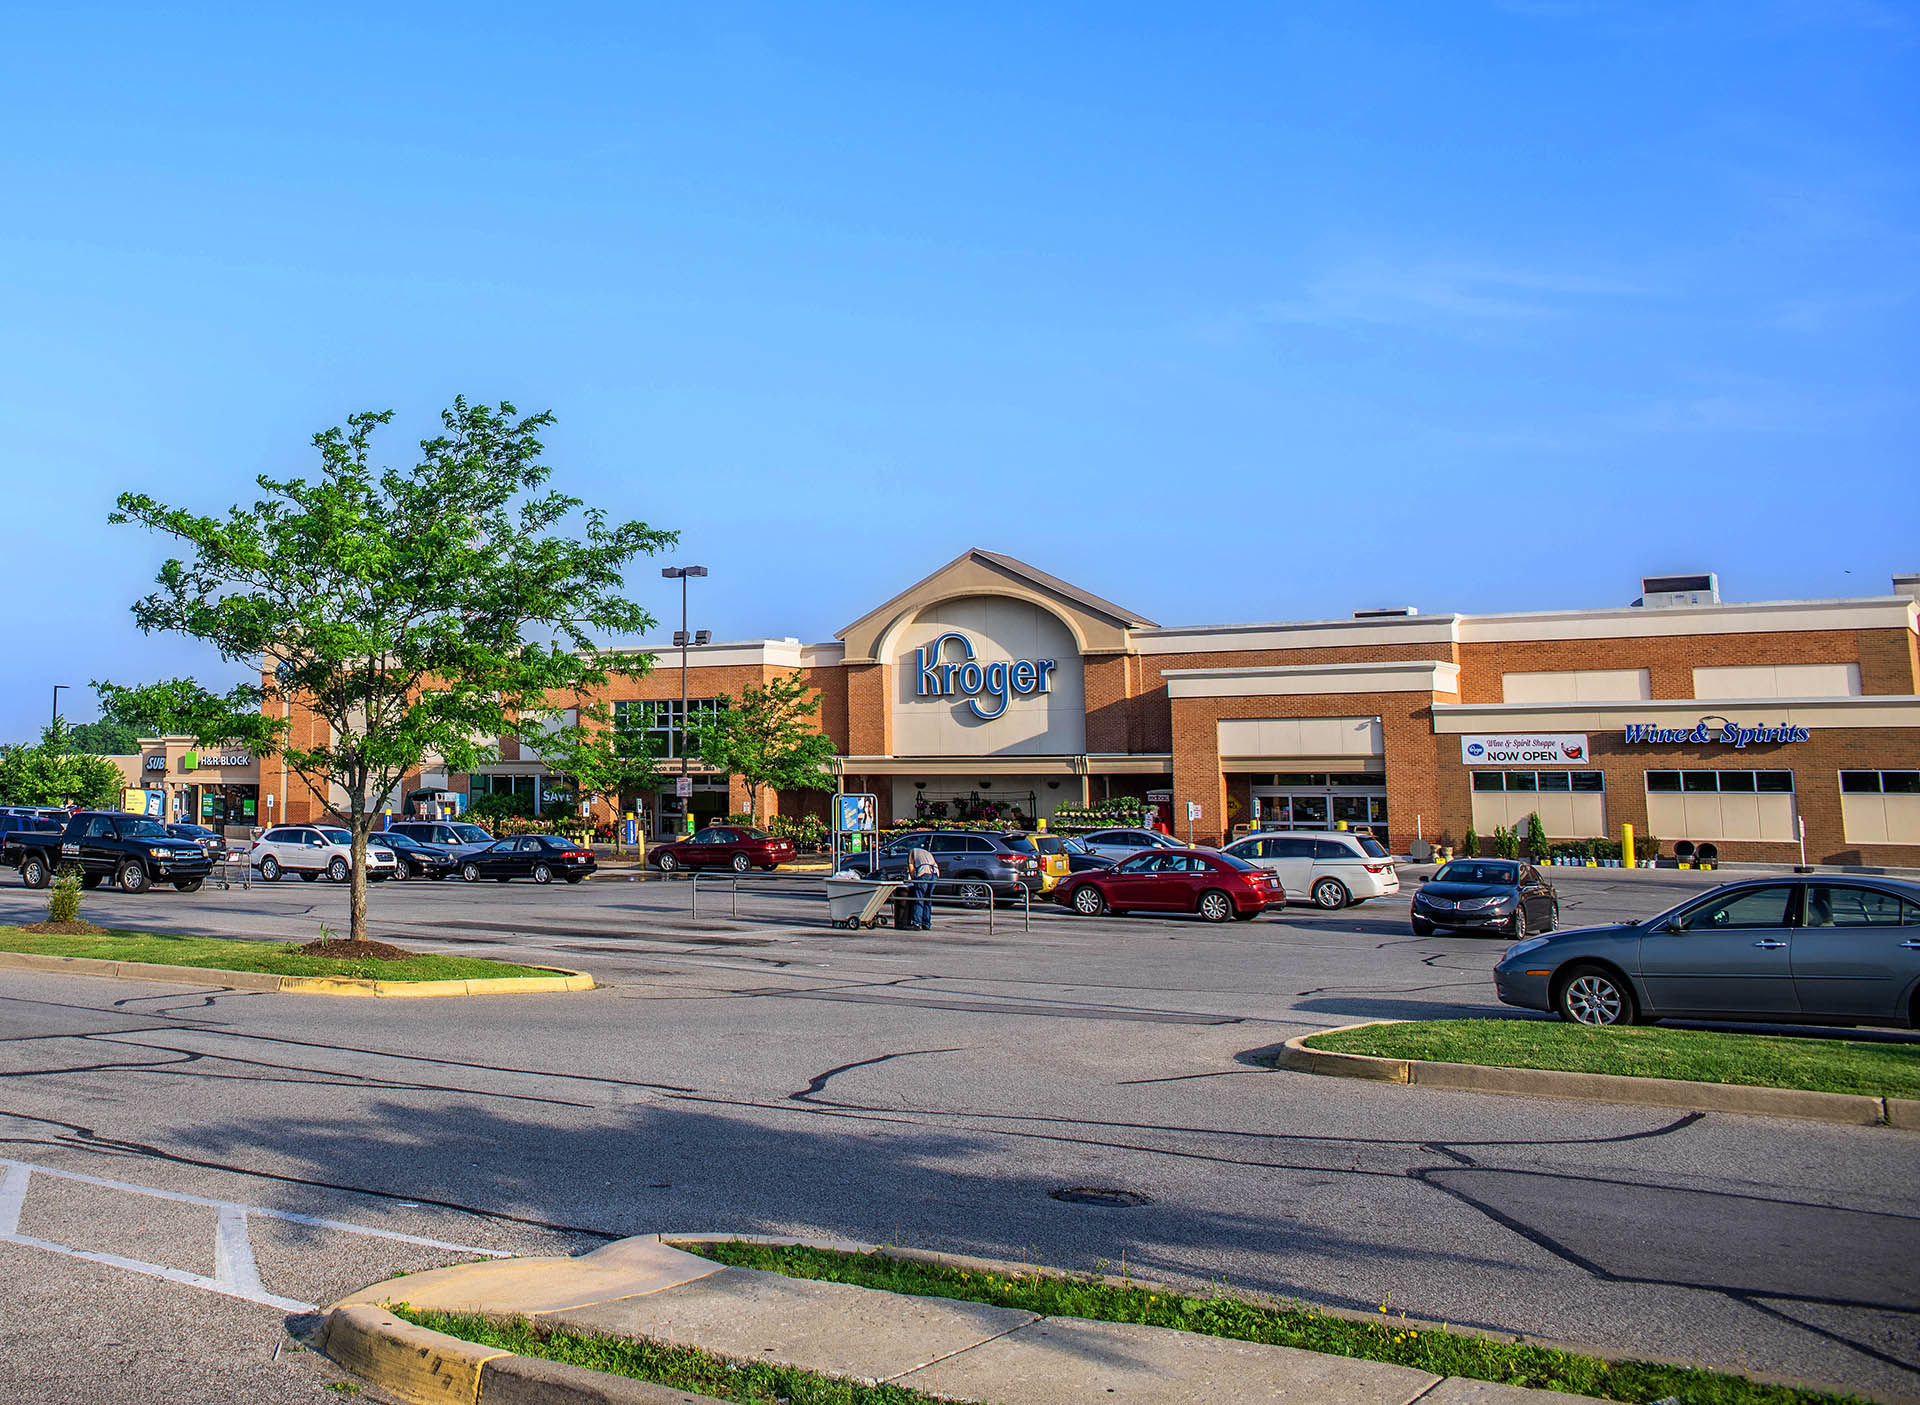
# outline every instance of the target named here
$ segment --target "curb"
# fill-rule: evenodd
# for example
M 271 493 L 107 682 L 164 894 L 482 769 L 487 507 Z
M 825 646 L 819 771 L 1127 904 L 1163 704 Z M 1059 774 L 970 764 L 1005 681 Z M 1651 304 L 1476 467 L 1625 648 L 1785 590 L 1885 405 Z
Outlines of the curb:
M 1379 1019 L 1289 1038 L 1274 1056 L 1273 1067 L 1314 1074 L 1447 1090 L 1532 1096 L 1738 1114 L 1777 1116 L 1844 1124 L 1920 1130 L 1920 1100 L 1719 1083 L 1382 1057 L 1307 1048 L 1304 1041 L 1326 1034 L 1401 1022 Z
M 299 976 L 28 953 L 0 952 L 0 969 L 19 969 L 187 984 L 213 984 L 230 989 L 283 993 L 392 998 L 580 992 L 596 988 L 590 974 L 555 967 L 553 976 L 480 978 L 414 982 L 342 977 Z

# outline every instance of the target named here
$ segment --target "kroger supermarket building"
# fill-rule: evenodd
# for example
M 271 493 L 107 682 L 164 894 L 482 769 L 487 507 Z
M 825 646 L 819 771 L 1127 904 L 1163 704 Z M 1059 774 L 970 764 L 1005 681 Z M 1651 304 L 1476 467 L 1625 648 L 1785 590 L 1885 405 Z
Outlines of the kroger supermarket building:
M 1641 601 L 1624 608 L 1471 615 L 1368 611 L 1349 619 L 1280 623 L 1164 626 L 1007 556 L 973 549 L 854 621 L 827 644 L 778 639 L 704 645 L 689 650 L 691 710 L 778 675 L 798 673 L 821 696 L 820 725 L 836 744 L 844 789 L 877 793 L 883 821 L 990 800 L 1031 817 L 1088 800 L 1131 794 L 1157 803 L 1176 833 L 1215 843 L 1240 826 L 1370 826 L 1401 853 L 1416 839 L 1458 844 L 1470 824 L 1482 835 L 1538 812 L 1552 838 L 1618 837 L 1623 823 L 1660 843 L 1713 841 L 1724 859 L 1797 861 L 1802 827 L 1809 861 L 1884 866 L 1920 864 L 1920 656 L 1916 652 L 1916 577 L 1897 577 L 1888 596 L 1784 602 L 1724 603 L 1711 576 L 1644 581 Z M 674 771 L 681 686 L 678 651 L 662 647 L 652 675 L 613 682 L 604 695 L 623 724 L 655 730 Z M 458 797 L 508 789 L 539 799 L 547 782 L 539 757 L 506 740 L 499 761 L 470 776 L 427 772 L 404 787 Z M 695 765 L 694 794 L 631 797 L 658 831 L 746 807 L 744 786 Z M 259 785 L 292 801 L 288 820 L 318 814 L 318 800 L 269 761 Z M 781 793 L 781 812 L 825 814 L 824 794 Z

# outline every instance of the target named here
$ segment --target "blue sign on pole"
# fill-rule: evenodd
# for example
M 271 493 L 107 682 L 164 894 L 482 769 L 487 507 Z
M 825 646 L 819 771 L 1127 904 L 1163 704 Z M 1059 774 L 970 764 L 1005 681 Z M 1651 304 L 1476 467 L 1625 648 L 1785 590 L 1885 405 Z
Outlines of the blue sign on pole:
M 835 823 L 836 830 L 844 833 L 870 833 L 877 830 L 877 797 L 872 794 L 843 794 L 836 796 Z

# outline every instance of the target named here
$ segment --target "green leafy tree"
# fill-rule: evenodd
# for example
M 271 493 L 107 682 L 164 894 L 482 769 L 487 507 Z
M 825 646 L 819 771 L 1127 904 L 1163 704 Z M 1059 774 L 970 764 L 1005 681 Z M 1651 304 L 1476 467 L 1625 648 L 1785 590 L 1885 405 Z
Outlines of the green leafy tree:
M 0 747 L 0 803 L 31 806 L 77 805 L 89 808 L 116 808 L 125 780 L 118 768 L 103 758 L 75 749 L 70 731 L 63 719 L 55 719 L 35 745 Z
M 827 763 L 835 754 L 834 745 L 816 726 L 820 699 L 795 675 L 782 675 L 763 685 L 747 685 L 737 702 L 725 695 L 718 698 L 718 714 L 693 729 L 692 743 L 703 761 L 723 773 L 739 775 L 749 790 L 750 808 L 757 822 L 761 789 L 833 789 L 834 782 Z
M 610 523 L 605 513 L 545 487 L 550 474 L 538 436 L 554 417 L 457 401 L 442 414 L 443 433 L 421 443 L 417 462 L 407 469 L 375 468 L 371 440 L 392 412 L 357 414 L 312 439 L 320 461 L 317 479 L 258 477 L 259 500 L 218 517 L 202 516 L 133 492 L 120 496 L 112 521 L 147 526 L 185 543 L 187 556 L 164 563 L 154 592 L 132 608 L 142 630 L 175 632 L 210 643 L 228 661 L 262 667 L 262 681 L 218 697 L 182 681 L 106 693 L 127 710 L 171 708 L 201 745 L 242 744 L 262 757 L 279 756 L 321 796 L 342 792 L 352 840 L 351 939 L 366 937 L 365 845 L 377 815 L 406 774 L 431 763 L 462 772 L 490 759 L 491 738 L 532 735 L 549 696 L 593 690 L 614 673 L 644 673 L 652 657 L 603 650 L 601 637 L 643 632 L 655 622 L 625 594 L 624 567 L 677 539 L 640 522 Z M 313 736 L 295 732 L 280 714 L 287 705 L 308 711 L 323 724 Z
M 72 741 L 76 751 L 102 756 L 115 755 L 130 755 L 136 751 L 141 733 L 133 727 L 103 718 L 95 722 L 76 724 L 71 729 Z
M 1526 844 L 1531 858 L 1537 861 L 1548 857 L 1550 850 L 1549 838 L 1543 823 L 1537 811 L 1528 815 Z
M 575 803 L 604 798 L 618 806 L 623 796 L 656 789 L 660 783 L 657 746 L 643 729 L 615 729 L 609 705 L 580 702 L 576 720 L 538 735 L 535 744 L 544 765 L 572 794 Z
M 1465 856 L 1470 857 L 1477 856 L 1480 844 L 1479 838 L 1474 828 L 1470 824 L 1465 832 L 1462 846 L 1462 850 Z

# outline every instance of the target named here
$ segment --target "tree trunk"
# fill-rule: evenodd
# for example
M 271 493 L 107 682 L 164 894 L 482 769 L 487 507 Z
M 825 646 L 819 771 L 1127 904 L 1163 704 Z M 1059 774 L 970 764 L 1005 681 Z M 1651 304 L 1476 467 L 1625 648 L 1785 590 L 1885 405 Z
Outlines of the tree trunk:
M 350 912 L 349 940 L 366 940 L 366 913 L 367 879 L 366 851 L 373 816 L 366 811 L 364 798 L 356 789 L 351 802 L 351 831 Z

